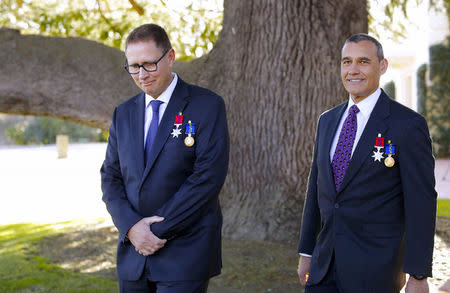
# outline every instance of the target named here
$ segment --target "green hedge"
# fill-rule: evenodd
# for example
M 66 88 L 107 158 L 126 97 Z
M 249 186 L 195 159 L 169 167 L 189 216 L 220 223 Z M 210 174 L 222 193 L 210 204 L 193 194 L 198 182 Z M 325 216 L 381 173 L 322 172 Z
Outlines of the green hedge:
M 72 122 L 48 117 L 35 117 L 31 122 L 23 123 L 9 127 L 6 131 L 6 136 L 12 140 L 17 144 L 23 145 L 28 144 L 54 144 L 56 140 L 56 135 L 61 134 L 65 134 L 69 136 L 70 142 L 91 142 L 106 141 L 107 135 L 105 137 L 105 132 L 88 126 Z
M 427 64 L 423 64 L 418 68 L 417 73 L 417 81 L 416 86 L 417 84 L 417 112 L 419 113 L 425 117 L 427 116 L 426 109 L 427 87 L 426 82 Z
M 450 48 L 450 36 L 443 43 L 431 46 L 429 50 L 430 54 L 429 75 L 431 84 L 427 91 L 426 106 L 426 117 L 429 125 L 430 131 L 433 141 L 433 146 L 436 157 L 446 157 L 450 156 L 450 121 L 449 117 L 450 113 Z
M 394 81 L 388 81 L 383 87 L 383 89 L 390 98 L 395 100 L 396 96 L 396 89 Z

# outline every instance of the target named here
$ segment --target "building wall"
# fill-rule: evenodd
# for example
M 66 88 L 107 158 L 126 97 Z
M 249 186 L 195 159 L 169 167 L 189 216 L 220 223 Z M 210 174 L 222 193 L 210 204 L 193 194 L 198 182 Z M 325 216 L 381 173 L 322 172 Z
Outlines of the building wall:
M 417 111 L 417 70 L 423 63 L 428 63 L 429 57 L 429 47 L 446 39 L 450 34 L 449 23 L 448 18 L 442 3 L 440 7 L 429 9 L 428 3 L 421 3 L 418 7 L 408 7 L 409 22 L 412 24 L 407 27 L 407 38 L 398 43 L 392 41 L 386 38 L 381 37 L 380 40 L 383 45 L 385 55 L 389 63 L 389 67 L 387 73 L 381 78 L 381 86 L 392 80 L 396 83 L 396 99 L 403 104 Z

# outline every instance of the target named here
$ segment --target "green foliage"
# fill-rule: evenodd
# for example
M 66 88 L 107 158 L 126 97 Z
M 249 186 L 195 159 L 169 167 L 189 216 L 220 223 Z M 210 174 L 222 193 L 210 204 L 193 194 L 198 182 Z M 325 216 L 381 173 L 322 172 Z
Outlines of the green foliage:
M 439 216 L 450 217 L 450 199 L 441 199 L 437 200 L 437 215 Z
M 9 127 L 6 131 L 6 135 L 17 144 L 23 145 L 26 144 L 51 144 L 55 143 L 57 134 L 65 134 L 69 136 L 71 142 L 88 141 L 93 142 L 106 141 L 105 136 L 107 137 L 105 133 L 98 129 L 95 129 L 88 126 L 68 121 L 60 120 L 55 118 L 45 117 L 35 117 L 31 123 L 25 123 Z
M 106 0 L 76 0 L 70 1 L 48 0 L 31 0 L 27 1 L 4 0 L 0 1 L 0 26 L 6 26 L 19 29 L 22 33 L 52 36 L 67 36 L 82 37 L 102 42 L 107 45 L 123 49 L 126 36 L 134 28 L 144 23 L 153 22 L 162 25 L 167 31 L 177 54 L 178 60 L 188 60 L 201 55 L 211 50 L 218 37 L 221 28 L 223 9 L 217 0 L 211 6 L 211 1 L 203 0 L 187 0 L 184 5 L 175 6 L 173 1 L 145 1 L 121 0 L 116 1 Z
M 424 116 L 425 117 L 427 116 L 426 109 L 427 87 L 426 82 L 427 64 L 423 64 L 418 68 L 417 73 L 417 112 Z
M 395 0 L 387 1 L 376 0 L 368 1 L 367 0 L 367 4 L 369 13 L 368 17 L 369 29 L 370 33 L 374 35 L 378 38 L 380 38 L 380 32 L 374 28 L 379 27 L 383 29 L 383 34 L 387 32 L 391 34 L 391 38 L 395 40 L 399 40 L 406 37 L 406 30 L 404 22 L 397 20 L 398 16 L 403 16 L 407 19 L 407 11 L 406 7 L 409 0 Z M 383 11 L 383 13 L 374 14 L 375 11 Z
M 138 1 L 134 0 L 76 0 L 70 1 L 48 0 L 1 0 L 0 5 L 0 26 L 6 26 L 18 29 L 27 34 L 38 34 L 50 36 L 69 36 L 82 37 L 98 41 L 117 48 L 123 48 L 125 37 L 136 26 L 150 22 L 161 24 L 168 32 L 173 45 L 177 53 L 177 59 L 185 61 L 198 57 L 210 51 L 215 43 L 222 28 L 223 10 L 223 0 L 191 0 L 177 1 L 161 0 L 157 1 L 145 0 Z M 378 37 L 382 34 L 391 34 L 391 38 L 397 40 L 405 37 L 407 28 L 413 22 L 400 19 L 407 16 L 407 4 L 418 4 L 419 0 L 367 0 L 369 32 Z M 444 0 L 444 9 L 438 0 L 428 0 L 430 7 L 450 11 L 450 0 Z M 382 32 L 376 30 L 377 27 L 383 27 Z
M 6 136 L 16 143 L 15 144 L 21 145 L 25 145 L 26 143 L 24 139 L 24 126 L 22 125 L 18 125 L 16 126 L 12 126 L 7 128 L 5 132 Z
M 53 264 L 47 259 L 36 254 L 33 245 L 44 237 L 50 236 L 80 226 L 81 222 L 66 222 L 64 223 L 40 225 L 36 224 L 16 224 L 0 226 L 0 292 L 8 293 L 17 292 L 95 292 L 118 292 L 116 281 L 74 272 L 63 269 L 58 266 Z
M 446 10 L 447 16 L 450 20 L 450 0 L 444 0 L 444 5 Z
M 450 0 L 429 0 L 425 1 L 419 0 L 367 0 L 367 8 L 369 12 L 368 18 L 369 32 L 379 39 L 381 35 L 386 36 L 391 39 L 398 42 L 407 37 L 409 27 L 412 25 L 416 25 L 413 19 L 408 19 L 408 8 L 415 7 L 419 7 L 419 5 L 428 4 L 429 9 L 440 10 L 447 10 L 447 16 L 450 16 Z
M 394 81 L 388 81 L 383 87 L 383 88 L 386 93 L 390 98 L 395 100 L 396 96 L 396 89 Z
M 448 37 L 444 43 L 430 47 L 430 63 L 429 76 L 431 84 L 427 98 L 426 112 L 431 136 L 433 140 L 433 149 L 437 157 L 446 157 L 450 156 L 450 121 L 449 117 L 450 109 L 450 71 L 448 70 L 450 62 L 450 37 Z
M 430 129 L 430 133 L 433 140 L 433 148 L 434 152 L 437 157 L 448 157 L 450 154 L 450 120 L 448 114 L 450 111 L 450 75 L 449 73 L 450 51 L 449 45 L 450 41 L 450 36 L 444 43 L 432 46 L 429 50 L 430 54 L 430 63 L 428 68 L 426 64 L 421 65 L 418 69 L 417 74 L 417 93 L 418 101 L 417 108 L 419 113 L 426 117 Z M 426 80 L 427 70 L 429 73 L 430 84 L 428 87 Z

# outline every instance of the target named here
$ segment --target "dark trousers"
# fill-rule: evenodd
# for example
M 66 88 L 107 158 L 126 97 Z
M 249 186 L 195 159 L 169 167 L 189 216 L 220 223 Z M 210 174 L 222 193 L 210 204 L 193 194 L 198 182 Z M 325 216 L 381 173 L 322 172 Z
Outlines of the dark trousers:
M 145 269 L 142 275 L 138 280 L 134 281 L 123 280 L 119 279 L 119 285 L 121 293 L 206 293 L 209 283 L 209 279 L 204 280 L 186 281 L 181 281 L 161 282 L 152 280 L 148 266 L 149 262 L 147 260 L 146 264 Z
M 339 289 L 339 281 L 337 278 L 336 267 L 334 259 L 334 253 L 328 271 L 325 276 L 319 284 L 313 285 L 309 285 L 307 282 L 305 289 L 305 293 L 343 293 L 343 291 Z
M 207 291 L 209 280 L 203 281 L 185 281 L 163 282 L 152 282 L 145 278 L 141 280 L 142 278 L 136 281 L 131 281 L 119 280 L 120 290 L 121 293 L 206 293 Z

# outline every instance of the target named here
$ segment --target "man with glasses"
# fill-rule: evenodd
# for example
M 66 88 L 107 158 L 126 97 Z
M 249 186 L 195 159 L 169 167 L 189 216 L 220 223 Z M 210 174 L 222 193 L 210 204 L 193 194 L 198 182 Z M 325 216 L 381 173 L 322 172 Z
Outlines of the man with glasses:
M 229 140 L 224 101 L 216 94 L 206 89 L 186 83 L 171 70 L 175 60 L 175 52 L 164 29 L 154 24 L 147 24 L 134 29 L 126 40 L 125 53 L 126 57 L 125 68 L 142 92 L 119 105 L 114 111 L 106 155 L 101 171 L 103 200 L 119 232 L 117 256 L 117 270 L 121 292 L 192 293 L 206 292 L 210 276 L 219 275 L 221 268 L 221 236 L 222 216 L 218 196 L 225 179 L 228 166 Z

